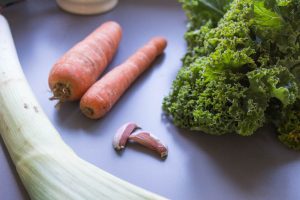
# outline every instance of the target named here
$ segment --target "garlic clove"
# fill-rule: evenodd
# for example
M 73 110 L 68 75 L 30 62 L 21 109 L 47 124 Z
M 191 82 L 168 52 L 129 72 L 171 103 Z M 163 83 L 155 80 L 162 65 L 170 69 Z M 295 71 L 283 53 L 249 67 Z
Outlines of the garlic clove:
M 113 146 L 116 150 L 120 150 L 124 149 L 128 139 L 130 135 L 134 130 L 139 129 L 139 126 L 133 122 L 129 122 L 127 123 L 126 123 L 119 128 L 116 133 L 113 140 Z
M 161 140 L 151 133 L 146 131 L 135 131 L 137 132 L 133 132 L 129 137 L 129 140 L 131 140 L 140 144 L 144 146 L 149 149 L 156 151 L 162 158 L 167 156 L 168 154 L 168 148 L 165 144 L 161 142 Z

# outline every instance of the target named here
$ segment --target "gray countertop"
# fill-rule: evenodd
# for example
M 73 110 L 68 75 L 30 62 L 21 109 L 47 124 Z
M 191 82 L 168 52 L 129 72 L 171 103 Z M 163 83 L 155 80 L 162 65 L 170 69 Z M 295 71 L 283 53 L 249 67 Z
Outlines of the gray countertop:
M 185 51 L 185 42 L 183 37 L 186 27 L 185 16 L 179 4 L 174 0 L 121 0 L 117 7 L 112 11 L 102 15 L 88 16 L 79 16 L 63 12 L 56 5 L 54 0 L 28 0 L 6 9 L 3 13 L 10 23 L 18 54 L 25 73 L 36 96 L 51 121 L 58 130 L 66 143 L 70 145 L 79 156 L 101 168 L 125 180 L 159 194 L 175 200 L 197 199 L 214 200 L 263 200 L 267 199 L 278 200 L 293 200 L 300 199 L 300 154 L 287 149 L 277 141 L 275 131 L 271 126 L 260 129 L 253 137 L 240 137 L 235 135 L 215 136 L 181 130 L 175 127 L 164 116 L 161 109 L 162 98 L 167 94 L 181 64 L 180 60 Z M 84 117 L 79 111 L 78 102 L 66 103 L 59 112 L 54 109 L 55 102 L 48 101 L 50 94 L 47 82 L 49 70 L 54 62 L 66 51 L 102 23 L 108 20 L 114 20 L 120 23 L 123 28 L 123 37 L 118 51 L 113 61 L 107 69 L 108 71 L 123 61 L 152 37 L 158 35 L 165 36 L 168 40 L 168 46 L 164 54 L 156 61 L 151 69 L 144 73 L 126 93 L 109 114 L 100 120 L 91 120 Z M 137 145 L 129 144 L 127 149 L 121 154 L 117 154 L 112 147 L 112 138 L 116 129 L 126 121 L 135 121 L 145 129 L 152 131 L 169 145 L 169 157 L 165 160 L 161 160 L 156 154 Z M 9 157 L 2 140 L 0 140 L 0 199 L 10 200 L 29 199 Z

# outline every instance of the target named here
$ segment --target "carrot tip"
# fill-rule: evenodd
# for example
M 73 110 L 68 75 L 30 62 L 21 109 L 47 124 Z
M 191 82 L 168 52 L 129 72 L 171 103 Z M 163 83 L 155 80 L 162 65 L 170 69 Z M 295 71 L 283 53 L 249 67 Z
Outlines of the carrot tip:
M 86 116 L 91 118 L 94 114 L 94 110 L 93 109 L 88 107 L 85 107 L 81 109 L 84 115 L 86 115 Z
M 155 37 L 151 39 L 153 40 L 150 41 L 154 42 L 157 47 L 158 53 L 158 55 L 162 54 L 167 45 L 167 41 L 164 37 L 158 36 Z
M 64 102 L 66 100 L 71 96 L 71 92 L 70 87 L 68 84 L 62 83 L 56 83 L 53 88 L 52 90 L 53 94 L 53 97 L 50 98 L 50 100 L 59 100 L 60 102 Z

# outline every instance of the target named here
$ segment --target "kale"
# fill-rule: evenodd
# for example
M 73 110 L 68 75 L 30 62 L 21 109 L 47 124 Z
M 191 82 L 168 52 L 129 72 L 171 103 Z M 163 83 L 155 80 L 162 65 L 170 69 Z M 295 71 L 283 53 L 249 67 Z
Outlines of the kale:
M 234 133 L 245 136 L 254 134 L 257 129 L 267 123 L 272 122 L 278 129 L 278 137 L 281 142 L 291 148 L 300 150 L 300 44 L 300 2 L 295 0 L 180 0 L 189 20 L 188 27 L 185 37 L 187 44 L 187 52 L 182 60 L 183 64 L 174 81 L 169 95 L 164 98 L 163 109 L 172 119 L 175 125 L 192 130 L 197 130 L 212 134 L 219 135 L 229 133 Z

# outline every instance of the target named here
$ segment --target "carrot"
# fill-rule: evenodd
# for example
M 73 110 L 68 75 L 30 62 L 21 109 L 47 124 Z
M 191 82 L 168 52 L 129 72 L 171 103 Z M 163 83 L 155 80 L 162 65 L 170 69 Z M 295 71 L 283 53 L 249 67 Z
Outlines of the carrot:
M 167 44 L 167 42 L 164 38 L 160 37 L 155 37 L 148 42 L 145 46 L 140 49 L 123 63 L 113 69 L 109 72 L 102 78 L 92 85 L 86 93 L 82 96 L 80 103 L 80 108 L 83 113 L 88 117 L 94 119 L 100 118 L 106 114 L 112 107 L 122 95 L 130 85 L 134 82 L 137 77 L 149 67 L 156 57 L 162 53 Z
M 54 65 L 50 72 L 48 81 L 50 89 L 53 93 L 53 97 L 49 98 L 52 100 L 57 99 L 61 102 L 68 101 L 79 100 L 88 89 L 97 79 L 111 60 L 117 50 L 122 34 L 121 26 L 115 22 L 111 21 L 103 24 L 93 32 L 63 55 Z

